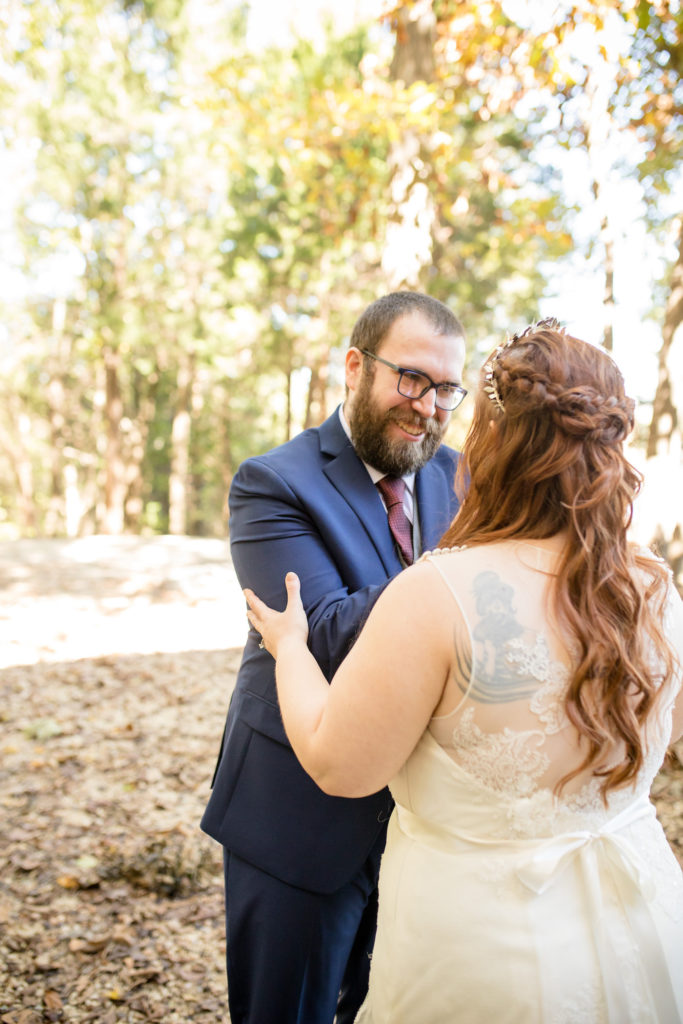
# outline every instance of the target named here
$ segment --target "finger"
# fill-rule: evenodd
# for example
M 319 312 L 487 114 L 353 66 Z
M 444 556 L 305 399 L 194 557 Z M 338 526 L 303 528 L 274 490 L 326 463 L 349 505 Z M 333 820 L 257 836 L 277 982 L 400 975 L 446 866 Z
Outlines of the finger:
M 285 580 L 287 595 L 288 608 L 303 608 L 303 604 L 300 591 L 300 581 L 296 573 L 291 572 L 286 575 Z
M 285 582 L 288 595 L 288 599 L 298 595 L 300 588 L 300 582 L 298 576 L 293 572 L 288 572 L 285 577 Z
M 262 601 L 258 598 L 256 594 L 248 588 L 243 589 L 243 594 L 248 605 L 252 610 L 257 612 L 264 607 L 265 607 Z

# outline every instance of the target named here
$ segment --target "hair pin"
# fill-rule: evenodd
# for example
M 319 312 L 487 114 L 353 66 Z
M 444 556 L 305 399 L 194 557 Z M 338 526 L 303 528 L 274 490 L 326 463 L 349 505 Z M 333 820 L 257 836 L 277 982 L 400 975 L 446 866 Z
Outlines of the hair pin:
M 501 412 L 505 412 L 504 406 L 493 375 L 493 358 L 484 373 L 484 382 L 482 386 L 483 390 L 489 399 L 499 408 Z M 502 345 L 494 354 L 494 359 L 502 347 Z
M 551 316 L 540 320 L 534 323 L 529 325 L 519 333 L 515 333 L 505 344 L 496 350 L 496 354 L 504 348 L 541 329 L 553 330 L 561 334 L 567 333 L 565 329 L 556 318 Z
M 540 329 L 553 330 L 564 335 L 565 329 L 555 317 L 548 317 L 529 325 L 520 332 L 513 335 L 495 349 L 484 372 L 484 382 L 482 387 L 488 398 L 504 413 L 505 411 L 504 405 L 494 377 L 494 366 L 500 355 L 504 350 Z

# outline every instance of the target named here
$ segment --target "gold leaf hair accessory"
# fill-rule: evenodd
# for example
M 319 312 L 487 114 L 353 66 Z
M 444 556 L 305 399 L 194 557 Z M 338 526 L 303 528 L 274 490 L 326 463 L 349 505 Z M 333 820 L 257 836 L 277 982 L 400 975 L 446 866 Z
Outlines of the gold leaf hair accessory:
M 484 382 L 482 386 L 483 390 L 489 399 L 504 413 L 505 409 L 494 375 L 494 367 L 501 353 L 515 343 L 539 330 L 545 329 L 565 333 L 565 329 L 555 317 L 548 317 L 527 326 L 524 330 L 515 334 L 495 349 L 484 372 Z
M 505 411 L 503 402 L 497 388 L 497 385 L 493 376 L 493 364 L 498 355 L 509 342 L 505 345 L 499 346 L 494 352 L 484 373 L 484 382 L 482 386 L 484 392 L 490 400 L 499 408 L 501 412 Z

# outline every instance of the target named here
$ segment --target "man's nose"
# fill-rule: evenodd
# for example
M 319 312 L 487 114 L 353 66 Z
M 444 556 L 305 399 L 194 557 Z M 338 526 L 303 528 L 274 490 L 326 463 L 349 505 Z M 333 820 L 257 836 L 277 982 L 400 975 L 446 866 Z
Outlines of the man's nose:
M 431 388 L 419 399 L 413 399 L 411 402 L 413 409 L 426 419 L 434 416 L 436 412 L 436 390 Z

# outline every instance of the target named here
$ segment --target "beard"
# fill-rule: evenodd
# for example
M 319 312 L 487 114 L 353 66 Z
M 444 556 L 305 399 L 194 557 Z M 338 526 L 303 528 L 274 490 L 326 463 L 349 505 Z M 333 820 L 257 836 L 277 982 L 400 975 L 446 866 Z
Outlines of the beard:
M 447 426 L 447 421 L 443 423 L 435 418 L 424 419 L 408 407 L 396 407 L 383 411 L 378 408 L 372 393 L 373 377 L 364 376 L 357 391 L 349 420 L 352 441 L 356 452 L 362 460 L 386 475 L 398 477 L 418 470 L 433 457 L 440 445 Z M 391 422 L 404 427 L 418 427 L 426 434 L 420 442 L 411 442 L 389 437 L 387 428 Z

